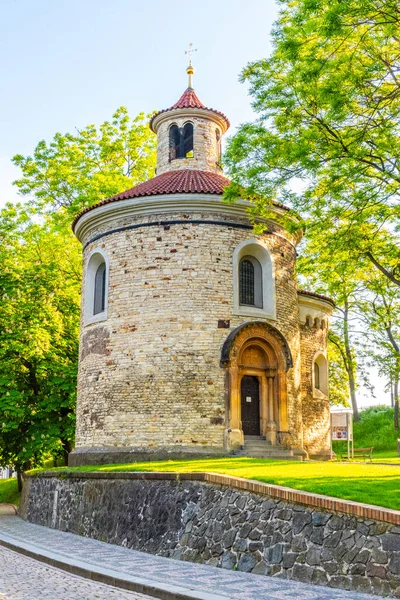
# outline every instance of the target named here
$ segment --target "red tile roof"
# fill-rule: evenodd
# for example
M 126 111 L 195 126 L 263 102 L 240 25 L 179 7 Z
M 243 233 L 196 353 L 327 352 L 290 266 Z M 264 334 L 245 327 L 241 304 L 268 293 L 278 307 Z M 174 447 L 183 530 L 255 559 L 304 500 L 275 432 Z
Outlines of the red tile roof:
M 173 105 L 172 109 L 185 108 L 200 108 L 205 109 L 206 107 L 199 99 L 195 92 L 192 88 L 185 89 L 185 91 L 177 102 Z
M 87 212 L 95 208 L 115 201 L 138 197 L 178 193 L 196 193 L 217 194 L 222 195 L 225 187 L 229 185 L 230 180 L 223 176 L 216 173 L 204 171 L 187 169 L 167 172 L 155 177 L 132 188 L 87 208 L 77 215 L 74 220 L 72 225 L 73 229 L 81 216 Z
M 298 290 L 298 292 L 297 293 L 301 295 L 305 295 L 313 297 L 324 300 L 332 304 L 333 307 L 336 307 L 335 302 L 330 297 L 316 293 L 304 290 Z
M 150 127 L 152 130 L 152 125 L 155 118 L 160 114 L 176 110 L 176 109 L 195 108 L 209 111 L 213 112 L 217 114 L 225 120 L 226 125 L 226 129 L 228 129 L 230 125 L 228 118 L 221 112 L 217 110 L 211 108 L 207 108 L 199 99 L 195 91 L 191 88 L 187 88 L 178 101 L 174 105 L 169 108 L 160 111 L 155 114 L 150 121 Z
M 113 202 L 130 198 L 178 193 L 197 193 L 222 195 L 226 186 L 230 185 L 230 180 L 224 176 L 213 172 L 189 169 L 166 172 L 147 181 L 139 184 L 134 187 L 86 208 L 76 216 L 72 224 L 73 229 L 81 216 L 91 210 L 103 205 Z M 289 212 L 289 208 L 277 202 L 273 202 L 273 205 Z

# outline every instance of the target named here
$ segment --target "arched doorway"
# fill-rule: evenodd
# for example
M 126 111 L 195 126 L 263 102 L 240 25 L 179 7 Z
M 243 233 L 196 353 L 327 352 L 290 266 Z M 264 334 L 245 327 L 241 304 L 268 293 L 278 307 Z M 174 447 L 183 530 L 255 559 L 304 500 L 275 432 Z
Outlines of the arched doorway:
M 292 365 L 290 350 L 285 339 L 280 332 L 268 324 L 256 322 L 243 325 L 232 332 L 225 342 L 222 353 L 221 365 L 227 368 L 229 426 L 227 430 L 227 447 L 233 448 L 243 445 L 245 435 L 262 435 L 274 446 L 277 442 L 277 432 L 287 430 L 287 405 L 286 372 Z

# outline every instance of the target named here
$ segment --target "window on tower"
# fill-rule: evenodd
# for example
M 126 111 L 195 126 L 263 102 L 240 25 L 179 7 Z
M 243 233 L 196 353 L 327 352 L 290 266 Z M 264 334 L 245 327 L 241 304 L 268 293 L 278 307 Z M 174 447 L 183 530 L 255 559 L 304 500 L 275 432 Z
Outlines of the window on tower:
M 85 324 L 93 323 L 107 319 L 108 289 L 109 270 L 108 263 L 108 258 L 102 249 L 98 248 L 91 253 L 88 260 L 86 270 L 84 297 L 85 305 Z
M 96 315 L 103 312 L 105 308 L 105 298 L 106 276 L 106 266 L 104 261 L 98 267 L 95 274 L 94 291 L 94 301 L 93 314 Z
M 192 123 L 186 123 L 183 128 L 179 128 L 178 125 L 174 124 L 170 127 L 169 134 L 169 153 L 170 161 L 183 158 L 193 158 L 194 154 L 194 146 L 193 135 L 194 129 Z
M 179 127 L 175 124 L 170 127 L 169 134 L 169 142 L 170 160 L 173 160 L 177 158 L 181 158 L 180 149 L 180 136 L 181 138 Z
M 220 162 L 221 158 L 222 151 L 221 148 L 221 134 L 219 130 L 220 129 L 216 129 L 216 136 L 217 154 L 217 162 Z
M 313 361 L 312 384 L 313 382 L 313 397 L 320 397 L 328 395 L 328 364 L 326 359 L 324 355 L 320 352 L 318 352 Z
M 189 158 L 193 158 L 193 127 L 192 123 L 186 123 L 183 129 L 183 137 L 184 153 L 184 157 Z
M 262 293 L 262 268 L 260 263 L 254 256 L 244 256 L 240 262 L 239 269 L 239 304 L 242 305 L 253 306 L 259 308 L 263 308 Z
M 275 280 L 273 262 L 270 252 L 264 241 L 253 238 L 241 242 L 235 249 L 233 255 L 233 311 L 235 315 L 269 318 L 276 319 Z

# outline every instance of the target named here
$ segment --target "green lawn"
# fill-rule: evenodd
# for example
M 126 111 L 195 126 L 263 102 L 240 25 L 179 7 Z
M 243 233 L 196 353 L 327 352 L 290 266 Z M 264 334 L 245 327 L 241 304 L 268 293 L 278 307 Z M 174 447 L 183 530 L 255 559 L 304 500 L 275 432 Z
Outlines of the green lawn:
M 196 459 L 181 461 L 162 461 L 133 463 L 129 464 L 82 467 L 70 469 L 56 469 L 60 471 L 156 471 L 191 472 L 210 472 L 221 473 L 281 485 L 312 492 L 386 507 L 400 510 L 400 468 L 368 463 L 364 464 L 333 462 L 312 462 L 278 461 L 262 459 L 240 458 L 219 458 L 214 459 Z
M 16 478 L 12 478 L 8 479 L 0 479 L 0 503 L 6 503 L 19 504 L 19 496 L 17 482 Z

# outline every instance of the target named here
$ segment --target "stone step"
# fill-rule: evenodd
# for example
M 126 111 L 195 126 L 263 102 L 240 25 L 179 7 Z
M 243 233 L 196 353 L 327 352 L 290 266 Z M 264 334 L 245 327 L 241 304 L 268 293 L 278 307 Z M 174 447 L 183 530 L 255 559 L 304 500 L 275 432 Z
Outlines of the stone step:
M 253 448 L 257 447 L 264 448 L 273 448 L 273 446 L 269 443 L 265 441 L 261 440 L 257 441 L 249 441 L 245 440 L 245 447 L 249 447 Z

